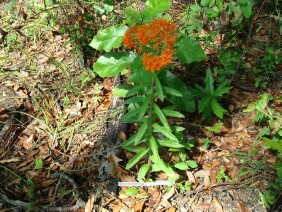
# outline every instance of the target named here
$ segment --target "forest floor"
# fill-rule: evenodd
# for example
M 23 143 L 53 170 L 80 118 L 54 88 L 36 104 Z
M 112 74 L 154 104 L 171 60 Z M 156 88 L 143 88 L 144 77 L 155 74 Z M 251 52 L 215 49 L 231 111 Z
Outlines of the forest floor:
M 58 22 L 51 27 L 47 24 L 54 21 L 43 13 L 31 9 L 28 13 L 23 0 L 16 3 L 11 10 L 4 12 L 12 1 L 0 1 L 0 32 L 2 36 L 0 42 L 0 211 L 97 211 L 196 211 L 243 211 L 267 211 L 261 203 L 261 192 L 268 190 L 266 185 L 276 177 L 272 166 L 278 159 L 276 153 L 264 147 L 258 135 L 264 126 L 254 124 L 255 112 L 243 112 L 249 104 L 259 99 L 266 92 L 277 99 L 269 103 L 268 107 L 282 114 L 281 65 L 271 77 L 271 85 L 265 89 L 255 89 L 251 77 L 235 77 L 233 88 L 221 103 L 228 110 L 223 119 L 223 126 L 213 132 L 205 126 L 215 126 L 220 120 L 203 121 L 198 114 L 187 114 L 184 119 L 173 119 L 169 121 L 185 128 L 186 139 L 195 139 L 196 147 L 187 153 L 188 157 L 196 161 L 198 168 L 181 173 L 185 177 L 179 183 L 191 182 L 190 186 L 182 188 L 176 185 L 170 187 L 162 186 L 140 187 L 136 195 L 130 197 L 126 191 L 127 187 L 118 187 L 118 181 L 136 182 L 137 169 L 125 170 L 125 163 L 133 156 L 121 149 L 121 142 L 136 130 L 136 125 L 127 126 L 120 122 L 120 117 L 124 112 L 124 108 L 112 94 L 112 90 L 118 82 L 117 78 L 99 78 L 90 70 L 99 53 L 89 54 L 89 49 L 73 41 L 76 35 L 58 30 L 60 25 L 70 26 L 76 22 L 81 28 L 80 34 L 87 33 L 82 29 L 92 27 L 95 34 L 100 26 L 108 26 L 114 17 L 100 14 L 95 23 L 84 21 L 81 14 L 95 12 L 80 5 L 66 7 L 67 13 L 57 14 Z M 200 67 L 197 75 L 190 73 L 190 67 L 181 66 L 176 72 L 189 86 L 203 78 L 205 67 L 212 64 L 213 51 L 205 51 L 210 56 Z M 188 1 L 173 1 L 173 7 L 169 12 L 176 22 L 179 21 Z M 252 36 L 260 40 L 269 40 L 268 34 L 263 31 L 254 31 Z M 119 2 L 115 10 L 116 16 L 121 16 L 126 3 Z M 267 20 L 258 19 L 255 25 L 268 26 Z M 165 180 L 167 176 L 157 173 L 154 180 Z M 257 51 L 255 43 L 249 45 L 249 52 Z M 273 36 L 271 42 L 280 42 L 278 37 Z M 242 169 L 249 171 L 246 175 L 242 175 Z M 278 203 L 272 209 L 279 211 Z M 266 13 L 260 12 L 259 16 L 265 17 Z M 250 64 L 254 58 L 249 57 Z

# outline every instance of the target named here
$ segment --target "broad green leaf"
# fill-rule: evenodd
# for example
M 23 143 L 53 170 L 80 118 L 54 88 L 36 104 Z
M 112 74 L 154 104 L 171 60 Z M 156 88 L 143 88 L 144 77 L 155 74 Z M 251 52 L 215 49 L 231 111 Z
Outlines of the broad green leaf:
M 141 140 L 145 133 L 148 128 L 148 123 L 146 122 L 144 122 L 141 126 L 138 132 L 134 141 L 135 146 L 136 145 L 139 144 L 140 140 Z
M 189 167 L 194 168 L 198 167 L 197 163 L 193 160 L 187 160 L 186 162 Z
M 131 188 L 129 188 L 124 191 L 125 194 L 131 197 L 133 197 L 137 195 L 139 190 L 137 189 L 139 188 L 133 187 Z
M 182 97 L 178 97 L 170 95 L 167 96 L 167 100 L 173 104 L 175 106 L 176 106 L 181 109 L 188 112 L 194 112 L 195 110 L 195 105 L 194 98 L 190 91 L 187 88 L 184 82 L 177 78 L 177 77 L 167 70 L 164 70 L 160 72 L 158 76 L 160 80 L 162 85 L 172 88 L 176 90 L 182 94 Z
M 251 17 L 252 13 L 252 1 L 248 0 L 238 0 L 239 6 L 240 4 L 240 9 L 241 9 L 244 16 L 248 19 Z
M 181 34 L 178 39 L 176 43 L 176 57 L 183 63 L 189 64 L 195 62 L 199 62 L 205 59 L 206 57 L 206 56 L 203 50 L 199 44 L 199 43 L 194 40 L 190 37 L 186 35 L 182 34 Z
M 100 50 L 104 50 L 107 52 L 111 51 L 113 47 L 114 48 L 118 48 L 120 45 L 122 41 L 123 37 L 125 33 L 128 28 L 127 26 L 120 24 L 122 25 L 115 25 L 103 30 L 99 31 L 97 34 L 93 39 L 89 45 L 95 49 Z
M 206 88 L 205 86 L 205 88 L 207 91 L 211 93 L 214 92 L 214 78 L 213 78 L 211 70 L 208 68 L 206 71 L 206 76 L 204 81 L 205 83 Z
M 159 132 L 166 136 L 168 138 L 174 141 L 178 142 L 178 139 L 174 136 L 176 135 L 174 135 L 168 130 L 164 127 L 159 125 L 156 123 L 153 124 L 153 130 L 154 128 L 155 132 Z
M 129 90 L 125 88 L 121 87 L 116 87 L 112 89 L 112 94 L 117 97 L 121 98 L 125 98 L 126 97 Z
M 164 101 L 163 89 L 159 79 L 157 75 L 154 73 L 152 73 L 154 78 L 156 91 L 158 96 L 161 101 Z
M 153 103 L 153 107 L 154 111 L 157 115 L 164 127 L 168 130 L 170 129 L 170 127 L 164 114 L 160 108 L 159 108 L 157 104 Z
M 94 65 L 93 68 L 96 73 L 101 77 L 111 77 L 116 76 L 125 68 L 130 65 L 130 63 L 134 60 L 135 56 L 133 53 L 108 53 L 104 55 L 98 58 L 98 59 Z
M 218 87 L 214 93 L 213 92 L 213 96 L 215 96 L 219 97 L 226 93 L 228 93 L 232 87 Z
M 185 116 L 181 113 L 176 111 L 165 109 L 162 110 L 165 115 L 167 116 L 179 118 L 184 118 Z
M 175 169 L 176 168 L 182 170 L 188 170 L 189 168 L 187 164 L 185 162 L 181 161 L 174 164 Z
M 199 99 L 199 103 L 198 108 L 200 113 L 204 112 L 205 110 L 211 106 L 212 97 L 207 97 L 205 98 L 204 98 L 200 100 Z
M 174 89 L 166 86 L 163 86 L 163 89 L 166 94 L 178 97 L 183 97 L 182 93 L 181 93 Z
M 126 169 L 130 169 L 131 168 L 138 162 L 148 153 L 150 149 L 148 148 L 144 148 L 136 154 L 128 163 L 126 166 Z
M 150 21 L 159 16 L 164 12 L 170 8 L 172 3 L 171 4 L 171 0 L 147 0 L 145 4 L 144 8 L 141 15 L 142 15 L 142 19 L 145 20 Z
M 124 10 L 125 16 L 125 20 L 122 22 L 125 24 L 127 24 L 131 26 L 136 25 L 140 23 L 142 23 L 142 18 L 140 12 L 133 10 L 135 9 L 129 8 L 125 8 L 125 12 Z
M 140 168 L 138 172 L 137 180 L 140 182 L 142 182 L 149 170 L 150 170 L 151 166 L 148 164 L 143 164 Z
M 181 144 L 177 142 L 173 141 L 169 139 L 159 139 L 157 140 L 160 146 L 163 146 L 171 148 L 183 148 L 185 147 Z
M 133 82 L 135 86 L 138 85 L 142 85 L 145 87 L 149 87 L 151 88 L 152 77 L 152 73 L 148 71 L 146 71 L 143 64 L 140 56 L 137 56 L 131 64 L 131 73 L 128 80 L 129 82 Z M 149 90 L 148 91 L 149 93 Z
M 212 99 L 211 104 L 213 112 L 220 118 L 223 118 L 223 114 L 228 111 L 226 110 L 220 105 L 216 99 Z

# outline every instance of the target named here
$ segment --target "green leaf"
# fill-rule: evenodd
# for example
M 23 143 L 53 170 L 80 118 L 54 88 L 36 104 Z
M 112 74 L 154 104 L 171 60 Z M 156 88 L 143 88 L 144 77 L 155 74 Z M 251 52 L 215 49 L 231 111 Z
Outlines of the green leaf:
M 223 123 L 221 122 L 217 123 L 212 127 L 208 126 L 205 127 L 205 128 L 210 131 L 213 132 L 217 133 L 220 132 L 220 129 L 223 125 Z
M 155 132 L 159 132 L 166 136 L 168 138 L 174 141 L 178 142 L 178 140 L 175 135 L 174 135 L 168 130 L 164 127 L 159 125 L 160 124 L 154 123 L 153 126 L 153 130 L 154 128 Z
M 223 118 L 223 114 L 228 111 L 226 110 L 220 105 L 216 99 L 212 99 L 211 104 L 213 112 L 220 118 L 222 119 Z
M 183 148 L 185 147 L 181 144 L 177 142 L 173 141 L 169 139 L 159 139 L 157 140 L 160 146 L 163 146 L 171 148 Z
M 155 163 L 152 166 L 152 172 L 155 172 L 162 171 L 168 174 L 169 175 L 173 175 L 175 174 L 172 168 L 162 160 L 157 160 L 155 157 L 151 156 L 151 160 Z
M 164 114 L 160 108 L 159 108 L 157 104 L 153 103 L 153 107 L 154 111 L 157 115 L 164 127 L 168 130 L 170 129 L 170 127 Z
M 121 98 L 125 98 L 127 95 L 128 91 L 129 90 L 121 87 L 116 87 L 112 89 L 112 94 L 117 97 Z
M 202 139 L 204 143 L 203 147 L 205 151 L 206 149 L 207 151 L 207 147 L 208 148 L 210 143 L 212 143 L 212 141 L 208 139 Z
M 189 168 L 187 164 L 185 162 L 181 161 L 174 164 L 175 169 L 176 168 L 182 170 L 188 170 Z
M 163 86 L 163 89 L 166 94 L 178 97 L 183 97 L 182 93 L 181 93 L 174 89 L 169 87 Z
M 142 23 L 142 18 L 140 12 L 133 10 L 135 9 L 129 8 L 125 8 L 125 12 L 124 10 L 125 16 L 125 20 L 122 22 L 125 24 L 127 24 L 131 26 L 136 25 L 140 23 Z
M 126 189 L 124 192 L 125 194 L 132 197 L 137 195 L 139 190 L 137 189 L 139 188 L 133 187 L 132 188 Z
M 119 52 L 121 53 L 108 53 L 98 58 L 98 59 L 94 65 L 93 67 L 95 72 L 101 77 L 111 77 L 116 76 L 125 68 L 130 65 L 130 63 L 134 60 L 135 56 L 135 54 L 131 53 L 123 53 Z
M 43 161 L 40 159 L 35 159 L 35 168 L 33 169 L 42 169 L 43 167 Z
M 158 146 L 156 141 L 154 137 L 153 136 L 149 139 L 150 145 L 150 149 L 151 147 L 152 155 L 156 158 L 154 159 L 160 160 L 160 157 L 158 151 Z
M 134 85 L 128 92 L 126 96 L 127 97 L 129 97 L 137 93 L 143 89 L 144 87 L 144 85 Z
M 141 140 L 145 133 L 148 128 L 148 123 L 146 122 L 144 122 L 141 126 L 137 134 L 136 135 L 136 139 L 135 137 L 134 143 L 135 145 L 139 144 L 140 140 Z
M 266 135 L 270 135 L 270 131 L 269 127 L 265 126 L 266 127 L 263 127 L 261 131 L 258 133 L 257 137 L 260 138 L 261 138 Z
M 107 52 L 111 51 L 113 47 L 114 48 L 118 48 L 120 45 L 122 41 L 124 35 L 128 27 L 122 24 L 120 25 L 115 25 L 103 30 L 99 31 L 96 36 L 95 36 L 89 45 L 95 49 L 100 50 L 104 50 Z
M 189 64 L 195 62 L 199 62 L 205 59 L 206 57 L 206 56 L 203 50 L 199 44 L 199 43 L 194 40 L 190 37 L 183 34 L 180 34 L 180 35 L 176 43 L 176 57 L 183 63 Z
M 197 168 L 198 167 L 197 163 L 193 160 L 187 160 L 186 162 L 189 167 L 193 168 Z
M 172 0 L 147 0 L 145 4 L 144 9 L 142 12 L 142 19 L 145 20 L 150 21 L 159 16 L 164 12 L 170 8 L 172 4 L 171 1 Z
M 266 143 L 262 144 L 268 148 L 275 150 L 279 151 L 277 152 L 282 152 L 282 145 L 268 138 L 264 137 L 262 138 L 265 142 Z
M 124 104 L 141 103 L 147 100 L 147 97 L 143 96 L 134 96 L 130 98 L 125 101 Z
M 204 98 L 200 100 L 199 99 L 199 103 L 198 108 L 200 113 L 204 112 L 208 107 L 209 109 L 212 99 L 212 97 L 208 97 Z
M 220 11 L 218 12 L 222 12 L 223 8 L 223 0 L 216 0 L 218 10 Z
M 151 99 L 151 94 L 147 96 L 147 98 L 142 105 L 139 110 L 138 119 L 140 119 L 144 116 L 146 112 L 149 108 L 149 104 Z
M 148 148 L 144 148 L 136 154 L 128 163 L 126 166 L 126 169 L 130 169 L 132 167 L 138 162 L 148 153 L 150 149 Z
M 164 101 L 163 89 L 159 79 L 157 75 L 154 73 L 153 74 L 154 79 L 155 83 L 155 86 L 157 94 L 157 95 L 161 101 Z
M 6 7 L 5 8 L 3 11 L 5 13 L 12 9 L 16 4 L 17 0 L 14 0 Z
M 201 0 L 200 4 L 203 6 L 207 6 L 209 4 L 210 0 Z
M 184 118 L 185 117 L 182 113 L 175 111 L 163 108 L 165 109 L 162 110 L 165 115 L 167 116 L 179 118 Z
M 240 9 L 241 9 L 244 16 L 248 19 L 251 17 L 252 13 L 252 1 L 248 0 L 238 0 L 239 6 L 240 4 Z
M 206 76 L 204 81 L 205 83 L 205 87 L 206 85 L 205 89 L 209 92 L 211 93 L 214 92 L 214 81 L 211 70 L 208 68 L 206 71 Z
M 151 168 L 152 167 L 148 164 L 143 164 L 140 168 L 138 172 L 137 180 L 140 182 L 142 182 L 148 172 Z
M 182 97 L 178 97 L 174 96 L 168 94 L 167 99 L 170 102 L 174 105 L 185 111 L 190 112 L 194 112 L 195 110 L 195 105 L 194 98 L 190 91 L 187 88 L 184 82 L 177 78 L 177 77 L 167 70 L 164 70 L 160 72 L 158 76 L 160 80 L 162 85 L 165 86 L 172 88 L 176 90 L 182 94 Z

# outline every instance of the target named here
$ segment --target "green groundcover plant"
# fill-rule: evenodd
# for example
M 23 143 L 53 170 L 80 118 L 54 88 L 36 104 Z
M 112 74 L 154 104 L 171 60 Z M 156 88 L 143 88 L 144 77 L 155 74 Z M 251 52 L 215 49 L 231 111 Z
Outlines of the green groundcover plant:
M 125 19 L 123 23 L 109 27 L 98 32 L 89 45 L 98 50 L 107 52 L 99 57 L 93 67 L 95 72 L 101 77 L 111 77 L 130 72 L 127 85 L 123 85 L 113 92 L 126 98 L 127 112 L 121 119 L 125 122 L 133 122 L 138 123 L 140 127 L 138 132 L 127 140 L 122 143 L 122 147 L 127 150 L 136 153 L 134 157 L 129 161 L 126 167 L 128 169 L 138 165 L 142 162 L 143 164 L 139 169 L 138 180 L 143 180 L 148 173 L 161 171 L 166 173 L 172 180 L 176 179 L 175 169 L 185 170 L 197 167 L 195 161 L 188 159 L 185 150 L 191 148 L 193 144 L 186 142 L 182 133 L 185 128 L 178 126 L 171 126 L 168 121 L 167 117 L 172 117 L 183 118 L 184 116 L 176 109 L 181 109 L 188 112 L 195 112 L 195 104 L 193 96 L 189 91 L 184 83 L 171 72 L 167 68 L 173 68 L 171 62 L 173 57 L 177 58 L 181 63 L 189 64 L 193 62 L 198 62 L 202 60 L 206 57 L 200 45 L 190 37 L 180 32 L 177 27 L 172 21 L 169 15 L 163 13 L 171 7 L 171 0 L 148 0 L 145 4 L 144 9 L 140 12 L 127 7 L 125 10 Z M 165 148 L 173 154 L 177 154 L 179 162 L 167 162 L 162 159 L 159 150 Z M 162 108 L 158 105 L 157 102 L 166 100 L 172 105 Z M 116 52 L 110 52 L 115 48 L 119 48 L 122 44 L 128 51 Z

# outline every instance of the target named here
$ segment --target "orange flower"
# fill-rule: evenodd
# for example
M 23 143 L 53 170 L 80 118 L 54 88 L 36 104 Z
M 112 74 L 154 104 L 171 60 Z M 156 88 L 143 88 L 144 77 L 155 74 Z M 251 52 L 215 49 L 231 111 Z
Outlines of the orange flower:
M 177 38 L 177 34 L 176 32 L 177 28 L 175 24 L 171 21 L 159 18 L 149 23 L 138 26 L 134 26 L 126 32 L 123 41 L 124 45 L 129 48 L 133 48 L 142 54 L 142 61 L 145 66 L 145 69 L 149 71 L 158 71 L 163 67 L 169 64 L 174 53 L 174 46 Z

